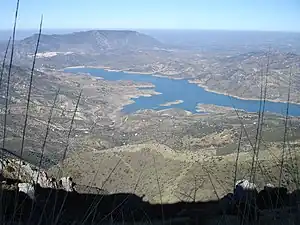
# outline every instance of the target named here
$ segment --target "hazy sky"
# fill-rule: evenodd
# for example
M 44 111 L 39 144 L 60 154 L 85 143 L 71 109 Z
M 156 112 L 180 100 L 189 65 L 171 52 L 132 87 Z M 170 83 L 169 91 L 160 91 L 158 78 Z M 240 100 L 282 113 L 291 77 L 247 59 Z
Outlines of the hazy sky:
M 20 11 L 18 25 L 18 29 L 37 29 L 38 27 L 41 14 L 44 14 L 44 28 L 127 28 L 131 29 L 138 28 L 198 29 L 218 29 L 241 30 L 267 30 L 290 31 L 300 31 L 300 0 L 20 0 Z M 13 23 L 14 11 L 16 0 L 1 0 L 0 11 L 0 29 L 11 29 Z

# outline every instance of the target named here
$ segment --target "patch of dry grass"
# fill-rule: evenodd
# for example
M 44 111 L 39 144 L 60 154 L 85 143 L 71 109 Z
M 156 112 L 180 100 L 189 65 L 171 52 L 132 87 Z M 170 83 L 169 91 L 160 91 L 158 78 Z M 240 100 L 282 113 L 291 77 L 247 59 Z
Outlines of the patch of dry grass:
M 149 201 L 155 203 L 160 203 L 160 196 L 156 177 L 155 168 L 156 168 L 162 196 L 163 202 L 191 201 L 196 200 L 209 200 L 217 198 L 215 191 L 220 196 L 223 196 L 230 192 L 232 192 L 236 154 L 231 154 L 224 156 L 219 156 L 203 157 L 200 152 L 193 152 L 187 151 L 176 152 L 166 146 L 159 144 L 141 144 L 139 145 L 129 145 L 106 150 L 98 151 L 82 152 L 78 154 L 74 154 L 67 158 L 64 164 L 64 173 L 72 176 L 76 182 L 81 184 L 95 186 L 100 188 L 104 182 L 105 184 L 103 188 L 111 192 L 134 192 L 140 196 L 144 194 Z M 280 170 L 280 149 L 273 147 L 259 152 L 259 165 L 256 177 L 256 183 L 261 188 L 267 183 L 277 184 Z M 238 165 L 237 179 L 248 178 L 251 170 L 251 163 L 252 157 L 251 153 L 240 153 Z M 291 166 L 291 158 L 287 156 L 285 161 L 284 178 L 283 184 L 289 186 L 292 190 L 295 186 L 292 174 L 296 173 Z M 293 162 L 299 159 L 299 152 L 293 151 Z M 106 182 L 106 178 L 117 164 L 113 173 Z M 57 167 L 52 167 L 50 172 L 55 174 Z M 140 178 L 141 181 L 135 191 L 136 182 Z M 210 181 L 210 177 L 215 187 L 214 190 Z

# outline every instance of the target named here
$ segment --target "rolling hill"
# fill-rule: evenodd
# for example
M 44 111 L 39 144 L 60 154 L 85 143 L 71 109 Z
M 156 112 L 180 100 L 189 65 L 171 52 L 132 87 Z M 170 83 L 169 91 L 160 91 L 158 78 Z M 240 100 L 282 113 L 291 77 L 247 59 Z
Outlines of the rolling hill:
M 182 201 L 194 201 L 192 200 L 204 201 L 218 198 L 218 196 L 223 196 L 231 192 L 234 182 L 234 176 L 236 155 L 235 153 L 224 156 L 216 156 L 205 158 L 201 152 L 182 151 L 180 152 L 174 150 L 165 145 L 156 143 L 149 143 L 147 144 L 129 145 L 98 151 L 83 151 L 75 153 L 65 160 L 63 170 L 65 175 L 71 175 L 76 183 L 103 188 L 109 192 L 118 193 L 127 192 L 134 193 L 140 196 L 145 195 L 146 199 L 153 203 L 168 203 Z M 257 169 L 256 183 L 260 190 L 267 183 L 277 184 L 280 170 L 280 158 L 281 150 L 275 147 L 273 147 L 265 151 L 261 151 L 259 155 L 259 165 Z M 292 150 L 293 160 L 287 155 L 285 159 L 282 185 L 286 186 L 292 190 L 295 186 L 293 172 L 290 171 L 291 161 L 299 161 L 299 152 Z M 238 165 L 237 180 L 247 178 L 250 174 L 251 169 L 252 153 L 240 153 Z M 50 168 L 50 174 L 57 174 L 57 167 Z

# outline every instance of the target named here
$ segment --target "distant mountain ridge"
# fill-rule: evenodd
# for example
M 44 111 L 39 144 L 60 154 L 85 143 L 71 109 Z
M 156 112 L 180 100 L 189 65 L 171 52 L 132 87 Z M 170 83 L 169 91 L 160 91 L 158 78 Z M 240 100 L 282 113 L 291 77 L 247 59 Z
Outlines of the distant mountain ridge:
M 39 52 L 48 52 L 52 51 L 63 52 L 88 53 L 98 53 L 104 51 L 114 50 L 118 50 L 125 49 L 123 50 L 138 49 L 152 49 L 157 47 L 161 47 L 164 45 L 154 38 L 144 34 L 135 31 L 127 30 L 91 30 L 89 31 L 85 31 L 77 32 L 66 34 L 55 34 L 51 35 L 43 34 L 41 36 L 39 47 Z M 18 42 L 17 48 L 19 52 L 29 53 L 33 53 L 37 42 L 38 34 L 35 34 Z

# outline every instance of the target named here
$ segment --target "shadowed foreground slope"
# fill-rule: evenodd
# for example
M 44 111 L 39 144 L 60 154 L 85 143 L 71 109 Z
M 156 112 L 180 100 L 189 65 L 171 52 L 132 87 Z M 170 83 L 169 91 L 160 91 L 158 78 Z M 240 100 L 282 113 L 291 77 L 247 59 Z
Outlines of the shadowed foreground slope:
M 44 188 L 36 185 L 35 199 L 31 200 L 26 194 L 20 192 L 16 189 L 8 189 L 2 184 L 1 193 L 1 214 L 2 224 L 13 222 L 23 224 L 105 224 L 109 223 L 112 224 L 124 223 L 133 224 L 154 224 L 158 223 L 179 224 L 217 224 L 220 222 L 223 224 L 238 224 L 238 217 L 230 205 L 230 193 L 226 196 L 218 201 L 198 202 L 180 202 L 172 204 L 152 204 L 133 194 L 127 193 L 123 193 L 107 195 L 83 194 L 56 189 Z M 298 212 L 296 207 L 297 199 L 299 199 L 299 190 L 292 193 L 272 199 L 272 203 L 279 202 L 280 209 L 274 210 L 263 209 L 269 207 L 266 202 L 268 198 L 261 197 L 262 192 L 258 195 L 257 204 L 260 209 L 260 215 L 259 224 L 266 224 L 272 222 L 274 224 L 279 224 L 285 221 L 284 224 L 296 224 Z

